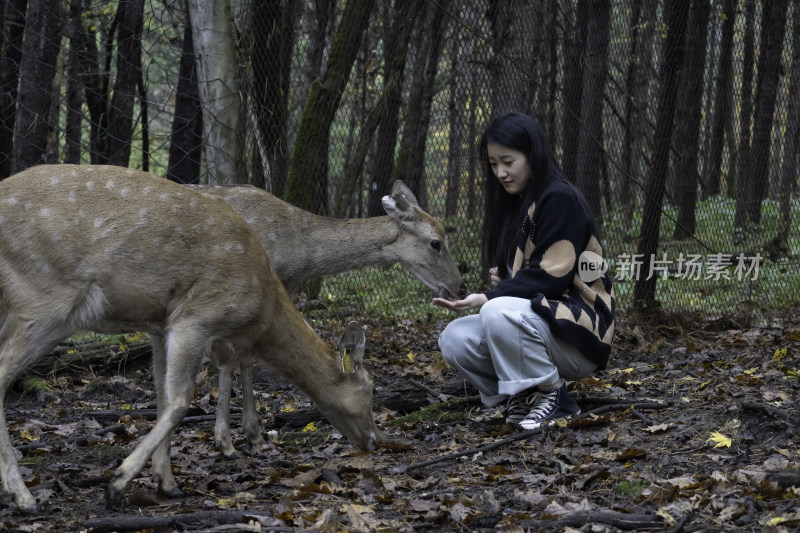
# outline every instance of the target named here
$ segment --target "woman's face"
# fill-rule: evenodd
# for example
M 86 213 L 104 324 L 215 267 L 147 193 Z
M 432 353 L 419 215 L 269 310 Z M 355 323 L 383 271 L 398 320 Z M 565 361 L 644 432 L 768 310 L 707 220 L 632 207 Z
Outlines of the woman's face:
M 530 174 L 528 162 L 526 157 L 522 152 L 497 144 L 489 143 L 487 147 L 489 164 L 494 174 L 508 193 L 514 195 L 521 194 L 526 188 L 530 179 Z

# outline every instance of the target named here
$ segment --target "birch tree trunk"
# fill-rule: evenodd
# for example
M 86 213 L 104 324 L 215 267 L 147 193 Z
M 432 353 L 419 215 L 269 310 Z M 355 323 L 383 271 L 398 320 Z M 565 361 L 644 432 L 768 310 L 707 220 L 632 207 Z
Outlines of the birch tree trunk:
M 189 12 L 192 29 L 192 38 L 197 62 L 198 90 L 203 110 L 203 122 L 207 183 L 232 183 L 246 181 L 238 174 L 241 162 L 240 108 L 237 55 L 234 45 L 234 35 L 229 0 L 188 0 Z

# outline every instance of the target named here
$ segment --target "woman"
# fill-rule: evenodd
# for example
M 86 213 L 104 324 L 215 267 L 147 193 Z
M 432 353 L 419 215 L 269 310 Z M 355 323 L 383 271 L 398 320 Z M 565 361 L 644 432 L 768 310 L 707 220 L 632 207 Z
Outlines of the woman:
M 507 400 L 506 420 L 526 430 L 551 425 L 557 418 L 571 418 L 581 411 L 566 389 L 565 379 L 578 380 L 607 365 L 613 336 L 615 307 L 611 281 L 606 270 L 596 224 L 581 193 L 564 179 L 538 123 L 527 115 L 513 112 L 490 123 L 481 142 L 481 152 L 486 164 L 486 208 L 484 224 L 484 255 L 494 267 L 490 269 L 492 289 L 454 301 L 434 297 L 433 304 L 460 312 L 479 308 L 481 312 L 456 319 L 440 334 L 439 345 L 445 359 L 479 389 L 483 403 L 490 407 Z

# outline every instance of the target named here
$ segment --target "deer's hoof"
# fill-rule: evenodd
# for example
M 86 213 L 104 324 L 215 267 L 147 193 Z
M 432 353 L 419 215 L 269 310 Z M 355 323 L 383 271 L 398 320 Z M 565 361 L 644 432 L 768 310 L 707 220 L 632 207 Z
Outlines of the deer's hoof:
M 108 510 L 122 509 L 124 503 L 123 500 L 123 491 L 118 490 L 114 485 L 114 481 L 119 475 L 115 472 L 106 490 L 106 505 Z

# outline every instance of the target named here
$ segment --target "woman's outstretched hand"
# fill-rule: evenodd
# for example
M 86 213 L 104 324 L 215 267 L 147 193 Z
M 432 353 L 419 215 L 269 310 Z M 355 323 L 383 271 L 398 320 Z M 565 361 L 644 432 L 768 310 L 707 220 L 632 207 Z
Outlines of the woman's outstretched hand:
M 478 309 L 488 301 L 487 297 L 481 293 L 471 294 L 460 300 L 453 301 L 442 298 L 434 298 L 432 301 L 433 305 L 449 309 L 453 311 L 462 312 L 474 309 Z

